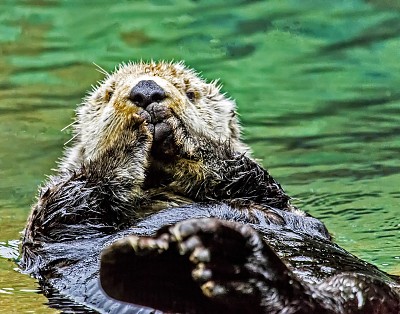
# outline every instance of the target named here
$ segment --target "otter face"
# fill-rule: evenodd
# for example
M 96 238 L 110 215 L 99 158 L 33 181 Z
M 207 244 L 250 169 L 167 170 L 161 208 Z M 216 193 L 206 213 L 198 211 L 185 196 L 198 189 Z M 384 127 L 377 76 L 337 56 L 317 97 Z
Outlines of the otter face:
M 64 161 L 65 167 L 70 168 L 67 164 L 75 165 L 80 162 L 92 159 L 109 145 L 113 140 L 117 140 L 119 128 L 123 127 L 125 121 L 139 117 L 148 124 L 155 142 L 160 141 L 170 133 L 178 121 L 192 136 L 200 138 L 204 137 L 215 142 L 228 142 L 234 151 L 247 152 L 247 147 L 240 140 L 240 129 L 235 110 L 235 103 L 220 92 L 220 87 L 214 82 L 208 83 L 202 79 L 192 70 L 188 69 L 181 63 L 152 62 L 148 63 L 134 63 L 122 64 L 95 87 L 91 93 L 86 97 L 77 112 L 77 122 L 75 126 L 76 143 L 67 153 L 67 157 Z

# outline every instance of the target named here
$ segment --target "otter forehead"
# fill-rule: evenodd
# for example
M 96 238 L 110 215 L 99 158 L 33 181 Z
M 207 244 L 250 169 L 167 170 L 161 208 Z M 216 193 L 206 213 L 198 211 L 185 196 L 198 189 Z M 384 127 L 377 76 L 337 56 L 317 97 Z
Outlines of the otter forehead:
M 139 63 L 133 63 L 123 64 L 112 74 L 112 78 L 121 83 L 127 83 L 134 84 L 141 80 L 152 79 L 162 84 L 163 79 L 168 82 L 179 90 L 183 90 L 191 87 L 196 88 L 206 87 L 207 83 L 194 71 L 185 67 L 183 63 L 170 63 L 164 62 L 154 63 L 156 62 L 146 63 L 141 62 Z
M 191 108 L 196 110 L 196 115 L 202 115 L 208 120 L 215 120 L 210 117 L 215 113 L 225 115 L 222 117 L 213 117 L 218 119 L 223 118 L 230 119 L 235 109 L 235 103 L 220 92 L 220 85 L 216 85 L 216 81 L 207 82 L 203 79 L 194 71 L 185 67 L 183 63 L 154 62 L 148 63 L 138 62 L 140 63 L 131 63 L 124 64 L 120 64 L 112 74 L 107 74 L 106 78 L 97 85 L 84 101 L 78 113 L 79 116 L 89 115 L 93 114 L 98 115 L 93 109 L 102 111 L 105 106 L 113 106 L 120 112 L 126 111 L 139 113 L 142 107 L 144 110 L 151 102 L 162 102 L 170 109 L 174 110 L 177 114 Z M 145 98 L 143 105 L 139 102 Z M 217 120 L 208 122 L 219 122 Z M 136 108 L 131 106 L 136 104 Z

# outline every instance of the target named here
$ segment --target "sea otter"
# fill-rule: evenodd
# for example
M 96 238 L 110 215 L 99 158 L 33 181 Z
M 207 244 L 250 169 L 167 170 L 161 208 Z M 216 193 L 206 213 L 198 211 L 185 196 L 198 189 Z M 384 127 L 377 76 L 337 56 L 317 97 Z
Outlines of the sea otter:
M 37 278 L 51 306 L 67 311 L 91 311 L 107 313 L 154 313 L 160 311 L 172 313 L 400 313 L 400 280 L 357 258 L 334 244 L 323 223 L 293 206 L 288 195 L 266 170 L 251 157 L 250 150 L 242 141 L 234 101 L 222 93 L 217 82 L 208 83 L 182 63 L 152 62 L 124 63 L 96 86 L 77 110 L 72 147 L 67 149 L 56 174 L 50 178 L 41 189 L 27 224 L 22 243 L 21 268 Z

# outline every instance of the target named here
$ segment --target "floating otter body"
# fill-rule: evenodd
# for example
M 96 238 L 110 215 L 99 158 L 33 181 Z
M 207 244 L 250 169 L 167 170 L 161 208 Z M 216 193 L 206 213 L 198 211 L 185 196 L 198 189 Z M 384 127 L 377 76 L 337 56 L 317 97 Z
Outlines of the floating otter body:
M 290 203 L 290 199 L 278 183 L 250 156 L 248 147 L 242 143 L 234 102 L 221 93 L 216 83 L 207 83 L 181 63 L 152 63 L 124 64 L 97 86 L 78 109 L 74 132 L 74 144 L 66 152 L 58 171 L 41 190 L 28 222 L 23 240 L 21 268 L 37 277 L 52 306 L 64 309 L 118 313 L 152 313 L 151 307 L 166 312 L 205 313 L 400 313 L 399 279 L 380 271 L 372 265 L 358 259 L 333 243 L 324 225 L 316 219 L 305 214 Z

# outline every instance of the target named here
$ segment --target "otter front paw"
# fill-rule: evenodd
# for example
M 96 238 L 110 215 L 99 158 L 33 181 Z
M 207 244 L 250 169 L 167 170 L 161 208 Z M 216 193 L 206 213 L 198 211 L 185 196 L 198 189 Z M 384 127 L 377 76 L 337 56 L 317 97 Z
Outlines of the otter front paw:
M 165 119 L 154 125 L 154 143 L 152 151 L 153 154 L 156 159 L 162 159 L 166 157 L 169 159 L 179 158 L 198 159 L 200 156 L 198 150 L 200 146 L 201 139 L 198 134 L 196 137 L 192 133 L 183 123 L 180 119 L 176 117 L 169 112 L 165 117 Z
M 153 140 L 153 136 L 151 130 L 146 122 L 140 116 L 136 116 L 115 126 L 113 130 L 109 132 L 109 136 L 100 140 L 96 153 L 91 155 L 91 158 L 86 161 L 86 164 L 96 165 L 97 168 L 102 169 L 103 173 L 117 173 L 122 176 L 125 173 L 130 176 L 135 176 L 139 175 L 139 178 L 143 177 L 145 169 L 148 167 L 148 162 L 149 154 Z
M 131 236 L 116 242 L 102 253 L 100 277 L 103 288 L 112 297 L 124 301 L 173 312 L 214 313 L 228 311 L 232 313 L 256 313 L 261 312 L 262 292 L 259 288 L 263 285 L 265 279 L 265 259 L 262 240 L 251 227 L 237 223 L 208 218 L 184 221 L 168 228 L 161 229 L 156 237 L 141 237 Z

